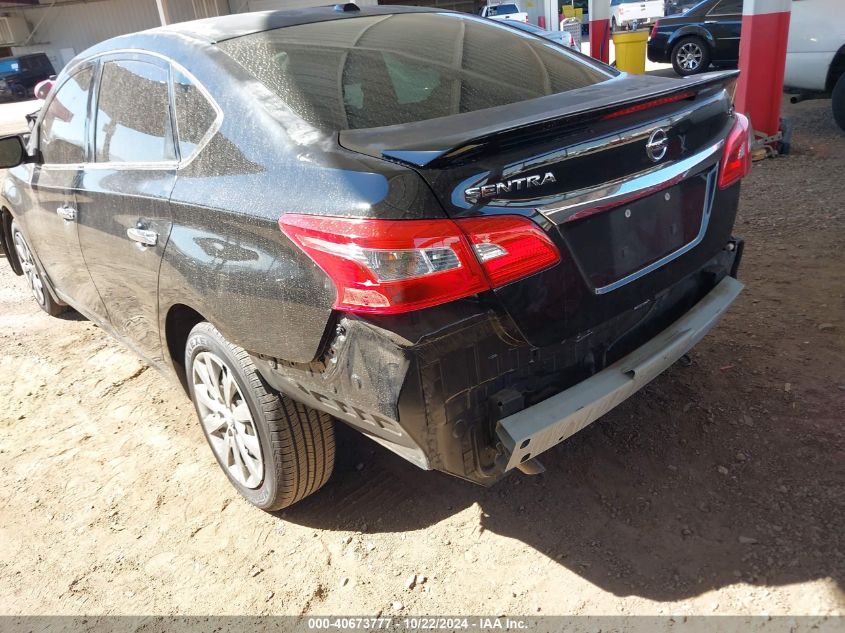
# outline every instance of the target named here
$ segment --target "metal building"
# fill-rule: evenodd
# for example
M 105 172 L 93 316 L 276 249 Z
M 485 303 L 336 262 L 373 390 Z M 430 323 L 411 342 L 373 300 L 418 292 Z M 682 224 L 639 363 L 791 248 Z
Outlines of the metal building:
M 0 57 L 36 52 L 46 52 L 57 71 L 77 54 L 94 44 L 114 36 L 155 27 L 162 24 L 236 13 L 286 8 L 291 9 L 331 4 L 332 0 L 0 0 Z M 485 4 L 486 0 L 355 0 L 359 6 L 382 4 L 405 4 L 474 12 Z M 542 14 L 550 28 L 557 28 L 557 0 L 515 0 L 535 25 Z
M 35 52 L 45 52 L 58 70 L 77 54 L 94 44 L 114 36 L 155 27 L 165 22 L 177 22 L 242 12 L 286 8 L 295 8 L 329 4 L 331 0 L 0 0 L 0 57 Z M 377 0 L 359 0 L 358 5 L 377 4 Z

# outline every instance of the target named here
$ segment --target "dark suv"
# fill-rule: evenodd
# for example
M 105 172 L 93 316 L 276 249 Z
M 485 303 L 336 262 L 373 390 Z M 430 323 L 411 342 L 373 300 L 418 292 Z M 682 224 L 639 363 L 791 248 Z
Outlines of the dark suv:
M 345 422 L 424 469 L 435 469 L 488 485 L 512 471 L 539 472 L 537 456 L 597 419 L 675 362 L 711 329 L 743 288 L 735 278 L 743 243 L 732 236 L 741 180 L 749 168 L 747 120 L 730 103 L 735 71 L 687 80 L 627 75 L 543 39 L 469 14 L 411 8 L 345 6 L 240 15 L 175 25 L 111 40 L 86 51 L 62 71 L 25 148 L 19 136 L 0 140 L 0 167 L 10 167 L 0 197 L 0 241 L 14 270 L 26 276 L 37 302 L 52 315 L 71 305 L 180 382 L 192 398 L 206 438 L 231 483 L 261 509 L 283 508 L 321 487 L 333 471 L 335 421 Z
M 55 75 L 54 67 L 45 53 L 37 53 L 36 54 L 8 57 L 0 59 L 0 99 L 11 100 L 33 99 L 33 89 L 36 84 Z

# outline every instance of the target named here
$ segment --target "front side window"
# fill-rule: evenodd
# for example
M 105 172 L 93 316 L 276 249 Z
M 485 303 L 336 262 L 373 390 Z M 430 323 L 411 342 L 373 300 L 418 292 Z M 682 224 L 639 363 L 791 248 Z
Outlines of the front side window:
M 176 69 L 172 68 L 174 91 L 174 102 L 177 124 L 179 149 L 182 161 L 189 158 L 196 150 L 208 131 L 212 128 L 217 117 L 217 112 L 197 85 L 188 77 Z
M 103 64 L 95 122 L 95 157 L 97 162 L 159 162 L 173 160 L 175 156 L 171 130 L 168 88 L 168 70 L 155 64 L 141 61 L 108 61 Z
M 85 68 L 75 73 L 61 86 L 48 106 L 41 123 L 39 141 L 43 162 L 47 164 L 76 164 L 84 162 L 84 145 L 89 91 L 93 73 L 91 68 Z
M 584 87 L 609 79 L 614 75 L 552 44 L 495 22 L 454 14 L 416 14 L 367 16 L 286 27 L 227 40 L 218 46 L 275 93 L 298 115 L 316 127 L 331 131 L 405 124 L 520 102 Z

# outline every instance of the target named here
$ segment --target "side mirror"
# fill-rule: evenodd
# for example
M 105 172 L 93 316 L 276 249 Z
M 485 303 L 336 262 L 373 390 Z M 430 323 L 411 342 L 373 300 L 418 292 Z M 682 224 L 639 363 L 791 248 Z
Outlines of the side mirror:
M 15 167 L 28 161 L 29 158 L 27 154 L 25 145 L 20 135 L 0 137 L 0 169 L 7 169 Z

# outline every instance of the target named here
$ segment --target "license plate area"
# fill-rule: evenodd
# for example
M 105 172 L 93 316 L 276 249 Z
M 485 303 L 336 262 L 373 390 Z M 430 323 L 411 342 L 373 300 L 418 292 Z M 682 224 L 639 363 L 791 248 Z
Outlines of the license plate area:
M 695 247 L 703 239 L 708 223 L 716 170 L 712 168 L 671 187 L 632 202 L 567 223 L 560 227 L 561 233 L 581 272 L 597 295 L 609 292 L 636 279 L 669 262 Z

